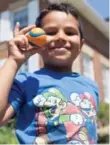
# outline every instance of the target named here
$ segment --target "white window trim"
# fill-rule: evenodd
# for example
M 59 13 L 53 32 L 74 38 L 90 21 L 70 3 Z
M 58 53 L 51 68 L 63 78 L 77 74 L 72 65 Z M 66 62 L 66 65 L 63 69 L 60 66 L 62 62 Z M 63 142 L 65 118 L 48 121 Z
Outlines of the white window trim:
M 109 67 L 104 64 L 102 64 L 102 79 L 103 86 L 104 96 L 104 100 L 106 103 L 110 103 L 109 92 Z M 106 78 L 105 77 L 104 73 L 103 75 L 104 72 L 103 71 L 106 71 L 107 69 L 107 73 L 108 73 L 106 77 Z M 105 86 L 105 82 L 106 80 L 108 82 L 106 82 L 106 84 Z M 104 79 L 107 79 L 105 80 L 104 82 Z M 105 92 L 106 91 L 108 92 Z M 104 70 L 104 69 L 105 69 L 105 70 Z
M 82 52 L 82 56 L 83 62 L 82 60 L 83 65 L 82 63 L 83 69 L 83 75 L 93 80 L 95 79 L 94 72 L 94 68 L 93 57 L 92 57 L 86 53 Z M 85 59 L 84 61 L 85 58 L 86 57 L 90 58 L 90 60 L 92 63 L 92 65 L 91 74 L 87 74 L 89 73 L 85 71 L 84 68 L 84 63 Z

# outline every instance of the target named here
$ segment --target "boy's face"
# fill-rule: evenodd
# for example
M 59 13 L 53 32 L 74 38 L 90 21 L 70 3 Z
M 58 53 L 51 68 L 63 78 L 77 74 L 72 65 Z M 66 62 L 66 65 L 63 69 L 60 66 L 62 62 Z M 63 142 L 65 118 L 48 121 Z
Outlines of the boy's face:
M 80 52 L 83 41 L 83 40 L 80 39 L 79 24 L 77 20 L 70 14 L 67 14 L 64 12 L 57 11 L 53 11 L 49 13 L 42 19 L 42 27 L 46 32 L 47 36 L 47 40 L 46 49 L 43 51 L 41 53 L 42 56 L 45 64 L 47 66 L 66 67 L 71 67 L 73 62 Z

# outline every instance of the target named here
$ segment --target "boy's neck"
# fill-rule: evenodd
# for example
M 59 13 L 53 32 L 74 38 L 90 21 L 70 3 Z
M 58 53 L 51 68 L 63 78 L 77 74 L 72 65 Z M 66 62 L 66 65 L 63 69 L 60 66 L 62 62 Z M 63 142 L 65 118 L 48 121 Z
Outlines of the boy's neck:
M 60 72 L 71 73 L 72 71 L 70 67 L 65 67 L 57 66 L 45 65 L 44 68 L 47 69 L 57 72 Z

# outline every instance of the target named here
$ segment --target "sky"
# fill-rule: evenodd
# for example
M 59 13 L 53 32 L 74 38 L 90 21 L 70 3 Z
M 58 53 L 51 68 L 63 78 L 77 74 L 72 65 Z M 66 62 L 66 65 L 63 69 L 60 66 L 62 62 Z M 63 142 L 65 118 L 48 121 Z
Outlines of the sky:
M 100 14 L 104 19 L 107 18 L 109 15 L 109 0 L 85 0 Z

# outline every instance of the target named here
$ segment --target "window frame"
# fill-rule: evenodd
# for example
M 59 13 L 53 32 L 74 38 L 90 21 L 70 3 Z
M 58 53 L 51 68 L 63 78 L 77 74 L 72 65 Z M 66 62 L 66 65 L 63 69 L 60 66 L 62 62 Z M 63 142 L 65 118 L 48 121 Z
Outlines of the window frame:
M 19 8 L 14 9 L 11 13 L 12 13 L 11 18 L 12 21 L 10 22 L 12 22 L 11 27 L 12 25 L 12 30 L 13 30 L 15 25 L 14 20 L 14 14 L 18 12 L 19 13 L 21 11 L 26 10 L 27 12 L 27 25 L 25 26 L 28 26 L 29 21 L 28 10 L 28 6 L 27 5 Z M 27 71 L 28 73 L 29 69 L 29 60 L 27 60 L 20 68 L 18 71 L 18 73 Z M 19 28 L 21 29 L 24 27 Z
M 83 75 L 93 80 L 95 80 L 95 74 L 94 74 L 94 62 L 93 62 L 93 57 L 84 52 L 82 52 L 82 67 L 84 67 L 82 68 L 83 69 Z M 84 66 L 85 64 L 84 64 L 85 62 L 84 61 L 86 60 L 86 64 L 88 62 L 87 60 L 88 59 L 88 60 L 91 60 L 89 62 L 92 63 L 92 66 L 91 65 L 86 65 L 86 67 Z M 91 70 L 91 74 L 90 71 L 89 72 L 86 70 L 87 69 L 87 66 L 90 66 L 91 67 L 91 69 L 90 68 L 88 70 Z M 86 58 L 87 58 L 87 59 Z M 85 68 L 86 68 L 86 69 Z
M 110 103 L 109 92 L 109 86 L 108 88 L 109 80 L 109 67 L 102 63 L 101 68 L 102 66 L 102 82 L 104 95 L 104 102 L 109 103 Z M 107 76 L 103 75 L 105 74 L 105 71 L 107 71 L 106 74 L 107 72 Z M 105 69 L 105 70 L 104 71 L 104 69 Z M 108 82 L 107 83 L 107 81 L 108 81 Z

